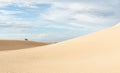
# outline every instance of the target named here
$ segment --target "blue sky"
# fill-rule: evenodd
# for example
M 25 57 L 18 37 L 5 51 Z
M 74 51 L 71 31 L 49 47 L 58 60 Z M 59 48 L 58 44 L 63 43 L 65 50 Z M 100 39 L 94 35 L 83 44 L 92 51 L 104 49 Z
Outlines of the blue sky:
M 11 39 L 24 40 L 24 38 L 27 38 L 32 41 L 36 41 L 53 42 L 57 42 L 66 40 L 77 37 L 89 34 L 90 33 L 95 32 L 99 30 L 101 30 L 105 28 L 110 27 L 120 22 L 120 13 L 119 15 L 120 7 L 120 0 L 76 0 L 0 0 L 0 39 Z

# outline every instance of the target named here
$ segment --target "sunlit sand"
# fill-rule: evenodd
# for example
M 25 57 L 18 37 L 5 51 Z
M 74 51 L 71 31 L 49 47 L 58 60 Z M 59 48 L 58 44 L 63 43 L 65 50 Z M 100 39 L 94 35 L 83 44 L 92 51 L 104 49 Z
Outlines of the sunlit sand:
M 66 41 L 54 44 L 33 48 L 17 50 L 7 51 L 0 51 L 0 73 L 120 73 L 120 24 L 116 25 L 118 26 L 114 26 L 101 31 L 97 32 L 81 37 L 80 37 Z

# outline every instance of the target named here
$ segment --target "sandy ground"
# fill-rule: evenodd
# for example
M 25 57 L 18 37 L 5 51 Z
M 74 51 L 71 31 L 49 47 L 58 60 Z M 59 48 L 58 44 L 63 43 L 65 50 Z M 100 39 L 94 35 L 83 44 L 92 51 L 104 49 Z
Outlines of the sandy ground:
M 46 46 L 38 47 L 34 48 L 26 49 L 11 51 L 1 51 L 0 54 L 0 73 L 120 73 L 120 24 L 118 25 L 107 29 L 102 31 L 87 35 L 87 36 L 80 37 L 70 40 Z
M 49 43 L 37 42 L 28 41 L 14 40 L 0 40 L 0 51 L 2 51 L 7 50 L 5 51 L 10 50 L 15 50 L 28 48 L 40 46 L 47 45 Z

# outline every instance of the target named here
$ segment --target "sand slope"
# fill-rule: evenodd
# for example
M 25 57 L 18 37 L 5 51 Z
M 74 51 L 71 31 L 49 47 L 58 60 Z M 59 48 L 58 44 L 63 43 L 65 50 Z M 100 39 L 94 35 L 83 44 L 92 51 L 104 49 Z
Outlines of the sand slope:
M 3 73 L 8 73 L 6 72 L 13 73 L 120 73 L 120 32 L 120 25 L 117 25 L 117 26 L 98 32 L 85 36 L 78 38 L 55 44 L 41 47 L 27 49 L 14 51 L 4 51 L 0 52 L 0 72 Z
M 26 41 L 14 40 L 0 40 L 0 51 L 7 50 L 15 50 L 27 48 L 35 47 L 40 46 L 47 45 L 47 43 L 39 42 Z

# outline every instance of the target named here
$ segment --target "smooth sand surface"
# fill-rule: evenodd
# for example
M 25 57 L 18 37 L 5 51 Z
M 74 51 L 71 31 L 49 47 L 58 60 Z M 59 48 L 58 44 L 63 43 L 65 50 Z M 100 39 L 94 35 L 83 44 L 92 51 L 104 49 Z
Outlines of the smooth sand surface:
M 38 42 L 28 41 L 14 40 L 0 40 L 0 51 L 9 50 L 15 50 L 28 48 L 40 46 L 47 45 L 49 43 Z
M 102 31 L 91 34 L 88 35 L 63 42 L 46 46 L 39 47 L 27 49 L 12 51 L 1 51 L 0 54 L 0 73 L 120 73 L 120 24 L 118 25 L 107 29 Z

